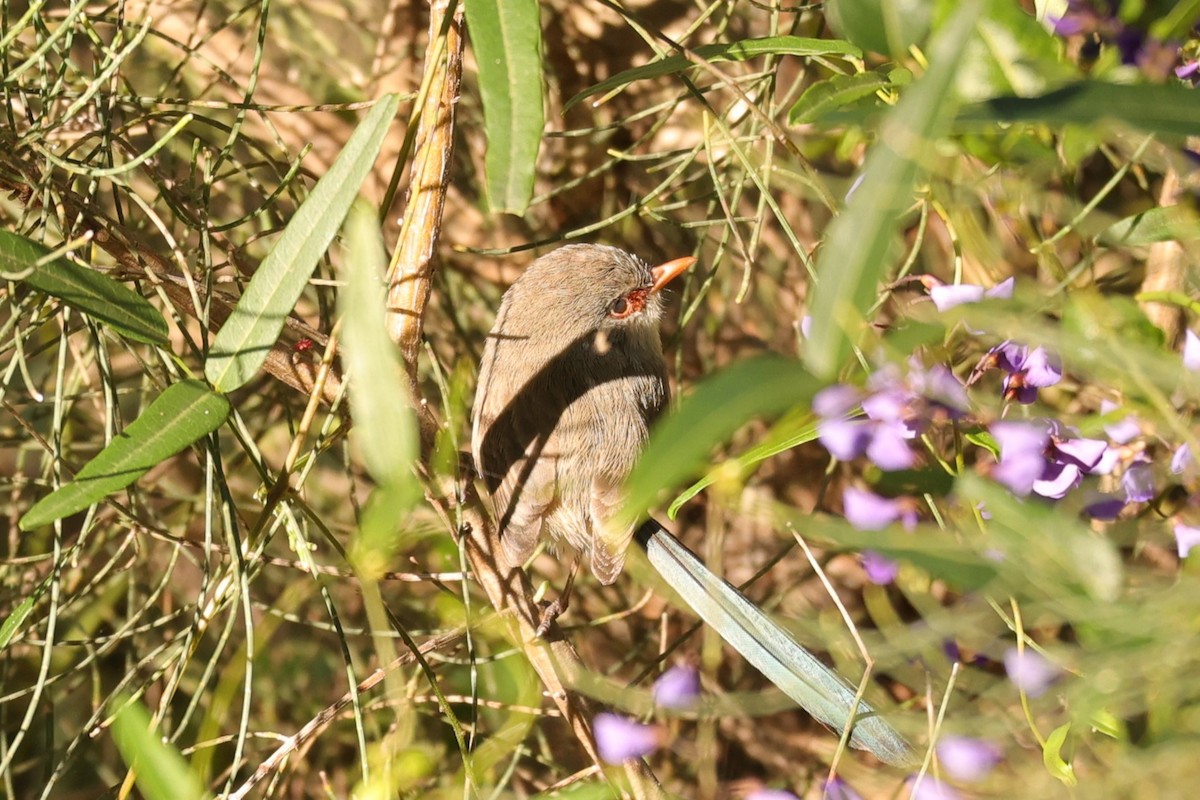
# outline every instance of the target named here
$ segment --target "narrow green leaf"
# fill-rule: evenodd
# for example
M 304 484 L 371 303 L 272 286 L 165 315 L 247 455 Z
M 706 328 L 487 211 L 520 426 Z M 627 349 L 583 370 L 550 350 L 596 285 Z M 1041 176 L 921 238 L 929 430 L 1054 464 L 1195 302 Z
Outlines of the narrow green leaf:
M 693 48 L 694 53 L 708 62 L 743 61 L 763 55 L 791 55 L 805 57 L 836 56 L 855 58 L 861 57 L 861 50 L 849 42 L 832 39 L 816 39 L 792 36 L 779 36 L 743 40 L 728 44 L 711 44 Z M 576 104 L 589 97 L 615 89 L 636 81 L 678 73 L 696 66 L 683 55 L 676 54 L 653 62 L 643 66 L 625 70 L 577 94 L 568 100 L 563 109 L 564 113 Z
M 972 34 L 981 3 L 975 0 L 963 3 L 936 36 L 930 48 L 929 68 L 888 114 L 879 137 L 860 171 L 861 181 L 845 209 L 831 224 L 816 267 L 819 279 L 810 302 L 812 328 L 805 350 L 806 365 L 817 375 L 830 379 L 846 358 L 863 316 L 875 298 L 877 284 L 890 267 L 889 252 L 899 217 L 912 202 L 914 189 L 926 158 L 954 111 L 953 83 L 963 50 Z
M 1074 124 L 1092 126 L 1108 122 L 1122 123 L 1146 132 L 1179 137 L 1195 136 L 1200 129 L 1200 105 L 1193 90 L 1179 85 L 1163 84 L 1120 85 L 1096 81 L 1081 81 L 1036 97 L 998 97 L 965 108 L 958 116 L 959 127 L 983 124 L 1022 122 L 1056 125 Z
M 827 113 L 873 95 L 880 90 L 895 85 L 890 76 L 874 71 L 847 75 L 838 75 L 818 82 L 807 88 L 790 110 L 788 118 L 790 124 L 806 124 L 814 122 Z
M 286 317 L 293 309 L 314 269 L 336 234 L 375 160 L 398 105 L 398 97 L 392 94 L 380 100 L 355 131 L 340 154 L 297 211 L 266 258 L 262 262 L 231 315 L 214 338 L 205 367 L 205 377 L 219 392 L 230 392 L 250 380 L 260 367 L 280 334 Z
M 154 734 L 150 715 L 140 703 L 118 698 L 118 702 L 129 702 L 116 715 L 112 728 L 114 740 L 124 760 L 135 773 L 136 784 L 147 800 L 200 800 L 207 796 L 200 782 L 180 753 L 165 743 L 160 735 Z
M 519 215 L 524 213 L 532 196 L 536 159 L 545 122 L 542 91 L 543 83 L 539 7 L 537 0 L 466 0 L 465 7 L 468 29 L 478 65 L 478 79 L 483 106 L 488 146 L 486 156 L 487 195 L 491 210 Z
M 1195 242 L 1200 240 L 1200 215 L 1187 206 L 1177 205 L 1156 208 L 1122 219 L 1108 227 L 1095 238 L 1098 243 L 1107 247 L 1130 246 L 1142 246 L 1165 241 Z
M 731 473 L 735 476 L 743 476 L 756 465 L 767 459 L 817 438 L 817 424 L 810 410 L 805 410 L 799 414 L 789 415 L 778 422 L 761 443 L 740 454 L 731 462 L 715 467 L 704 477 L 682 491 L 671 503 L 667 512 L 669 518 L 674 519 L 684 504 L 708 487 Z
M 1071 729 L 1071 723 L 1065 723 L 1052 731 L 1046 739 L 1043 749 L 1043 762 L 1049 773 L 1065 785 L 1071 787 L 1077 785 L 1077 777 L 1071 764 L 1062 755 L 1063 748 Z
M 167 345 L 168 325 L 161 313 L 139 294 L 94 270 L 60 257 L 39 264 L 51 251 L 41 244 L 11 232 L 0 230 L 0 272 L 24 276 L 21 281 L 36 290 L 57 298 L 62 302 L 104 324 L 129 339 L 150 344 Z
M 354 433 L 369 471 L 379 484 L 391 486 L 416 486 L 412 468 L 418 456 L 417 424 L 402 363 L 396 348 L 386 332 L 384 275 L 386 258 L 377 215 L 367 204 L 360 202 L 352 209 L 345 228 L 347 285 L 339 295 L 344 340 L 341 355 L 345 369 L 351 379 L 350 400 L 354 423 Z
M 72 482 L 61 487 L 35 504 L 20 520 L 21 530 L 31 530 L 87 508 L 110 494 L 131 484 L 147 471 L 220 427 L 230 414 L 230 404 L 224 396 L 212 392 L 204 383 L 194 380 L 184 380 L 169 387 L 145 409 L 143 413 L 82 469 Z
M 655 502 L 660 491 L 673 487 L 699 470 L 706 462 L 712 448 L 725 440 L 750 418 L 760 415 L 774 415 L 794 406 L 808 404 L 818 387 L 817 381 L 798 363 L 775 356 L 763 356 L 734 364 L 703 382 L 681 402 L 677 410 L 655 427 L 647 446 L 627 484 L 629 492 L 626 508 L 631 522 L 637 519 Z
M 0 650 L 4 649 L 16 634 L 28 617 L 34 606 L 37 595 L 36 591 L 24 597 L 11 611 L 0 627 Z
M 872 550 L 893 559 L 906 561 L 925 571 L 932 577 L 946 582 L 960 591 L 974 591 L 983 589 L 993 583 L 1000 574 L 998 565 L 975 547 L 947 532 L 923 525 L 916 533 L 903 530 L 898 524 L 881 531 L 859 531 L 843 520 L 825 515 L 802 514 L 781 519 L 801 532 L 807 539 L 822 544 L 828 543 L 850 550 Z

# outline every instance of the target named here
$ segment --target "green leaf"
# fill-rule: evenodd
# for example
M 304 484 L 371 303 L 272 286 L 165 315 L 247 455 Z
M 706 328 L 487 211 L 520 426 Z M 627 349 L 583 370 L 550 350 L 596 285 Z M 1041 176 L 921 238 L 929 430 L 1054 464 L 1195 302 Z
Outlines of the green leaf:
M 786 520 L 808 540 L 831 543 L 840 548 L 860 551 L 870 549 L 894 560 L 906 561 L 923 570 L 933 578 L 942 580 L 961 591 L 976 591 L 986 587 L 998 578 L 999 566 L 979 549 L 951 534 L 928 526 L 922 526 L 915 532 L 904 531 L 897 525 L 881 531 L 859 531 L 843 520 L 824 515 L 805 514 Z
M 895 85 L 890 76 L 876 71 L 847 75 L 838 75 L 818 82 L 807 88 L 790 110 L 788 118 L 790 124 L 805 124 L 814 122 L 827 113 L 873 95 L 881 89 L 889 88 Z M 907 71 L 893 70 L 897 72 L 904 72 L 910 75 Z
M 1178 85 L 1162 84 L 1121 85 L 1095 81 L 1080 81 L 1036 97 L 997 97 L 965 108 L 958 116 L 959 127 L 966 125 L 1023 122 L 1056 125 L 1074 124 L 1091 126 L 1112 122 L 1121 123 L 1146 132 L 1178 137 L 1194 136 L 1200 129 L 1200 105 L 1193 90 Z
M 162 737 L 154 733 L 150 715 L 140 703 L 118 697 L 118 703 L 128 703 L 117 713 L 112 726 L 113 738 L 124 760 L 134 772 L 137 786 L 147 800 L 200 800 L 207 797 L 201 783 L 178 751 L 163 742 Z
M 980 8 L 978 1 L 964 3 L 935 38 L 930 49 L 929 68 L 887 115 L 880 136 L 860 171 L 861 181 L 843 212 L 831 224 L 817 264 L 818 279 L 810 304 L 813 322 L 805 350 L 806 365 L 819 376 L 830 379 L 847 357 L 864 315 L 874 300 L 877 284 L 890 267 L 889 252 L 899 218 L 912 202 L 914 188 L 937 138 L 953 115 L 955 103 L 951 89 L 963 50 L 972 33 Z
M 194 380 L 184 380 L 169 387 L 144 410 L 142 414 L 79 471 L 74 480 L 56 490 L 35 504 L 20 520 L 20 528 L 26 531 L 40 527 L 87 508 L 110 494 L 131 484 L 147 471 L 220 427 L 230 414 L 230 404 L 224 396 L 212 392 L 204 383 Z
M 127 338 L 145 343 L 165 346 L 168 342 L 168 330 L 166 320 L 144 297 L 125 286 L 89 268 L 60 256 L 40 263 L 52 252 L 41 244 L 11 232 L 0 230 L 0 272 L 24 276 L 21 281 L 36 290 L 57 298 L 78 311 L 106 325 Z
M 1112 602 L 1119 596 L 1124 579 L 1121 558 L 1114 544 L 1107 539 L 1094 535 L 1075 513 L 1033 497 L 1021 501 L 1004 488 L 970 473 L 961 476 L 956 483 L 956 492 L 963 504 L 982 505 L 990 516 L 986 524 L 988 543 L 1002 559 L 1004 574 L 1013 584 L 1010 590 L 1014 595 L 1045 599 L 1085 595 L 1097 601 Z
M 706 476 L 679 493 L 669 506 L 667 513 L 670 519 L 674 519 L 683 505 L 706 488 L 727 476 L 735 476 L 740 479 L 758 464 L 767 459 L 817 438 L 817 425 L 811 411 L 805 410 L 798 415 L 790 415 L 781 420 L 764 438 L 763 442 L 739 455 L 733 460 L 711 470 Z
M 384 280 L 387 261 L 377 216 L 367 203 L 361 201 L 353 206 L 345 227 L 347 284 L 337 297 L 343 325 L 342 362 L 351 382 L 349 395 L 354 423 L 354 431 L 369 471 L 379 484 L 413 483 L 412 468 L 418 456 L 418 438 L 417 425 L 403 363 L 386 330 L 386 302 Z
M 680 404 L 677 410 L 656 426 L 644 451 L 627 484 L 629 494 L 625 507 L 631 523 L 641 517 L 657 498 L 660 491 L 673 487 L 699 470 L 707 461 L 712 448 L 726 439 L 753 416 L 777 414 L 791 407 L 808 404 L 819 385 L 798 363 L 775 356 L 763 356 L 734 364 L 698 385 Z
M 229 318 L 214 338 L 205 367 L 205 377 L 220 392 L 230 392 L 250 380 L 261 366 L 307 283 L 314 269 L 339 229 L 363 182 L 371 169 L 398 105 L 398 96 L 391 94 L 381 99 L 358 127 L 326 174 L 321 178 L 298 210 L 256 272 Z
M 728 44 L 711 44 L 694 48 L 693 53 L 708 62 L 745 61 L 762 55 L 791 55 L 804 57 L 837 56 L 849 58 L 861 57 L 861 50 L 848 42 L 829 39 L 816 39 L 792 36 L 779 36 L 743 40 Z M 675 54 L 639 67 L 626 70 L 579 93 L 568 100 L 563 109 L 564 113 L 582 100 L 597 94 L 602 94 L 636 81 L 678 73 L 696 66 L 685 55 Z
M 826 18 L 836 32 L 866 50 L 884 54 L 900 55 L 924 37 L 929 29 L 932 3 L 927 0 L 828 0 L 825 9 Z
M 39 592 L 33 592 L 24 597 L 11 611 L 0 627 L 0 651 L 5 648 L 15 635 L 29 615 L 33 608 Z
M 1107 228 L 1096 237 L 1097 243 L 1107 247 L 1132 246 L 1143 246 L 1165 241 L 1195 242 L 1200 239 L 1200 216 L 1189 207 L 1177 205 L 1154 208 L 1118 221 Z
M 486 168 L 488 201 L 493 211 L 523 215 L 533 192 L 536 159 L 545 122 L 542 91 L 543 83 L 541 55 L 539 5 L 537 0 L 465 0 L 465 10 L 470 38 L 478 66 L 478 79 L 484 114 L 487 139 Z
M 1053 730 L 1046 739 L 1043 749 L 1043 762 L 1050 774 L 1067 786 L 1074 786 L 1078 783 L 1072 766 L 1062 755 L 1063 748 L 1071 729 L 1071 723 L 1066 723 Z

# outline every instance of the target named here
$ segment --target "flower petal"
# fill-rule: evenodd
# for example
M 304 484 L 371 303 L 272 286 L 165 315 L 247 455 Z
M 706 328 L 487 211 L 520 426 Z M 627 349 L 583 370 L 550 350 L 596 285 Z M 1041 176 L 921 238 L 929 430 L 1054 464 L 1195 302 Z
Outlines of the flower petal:
M 1033 492 L 1041 496 L 1051 499 L 1060 499 L 1081 482 L 1083 473 L 1075 464 L 1052 462 L 1047 464 L 1040 478 L 1033 483 Z
M 1119 516 L 1126 504 L 1126 500 L 1118 496 L 1095 493 L 1085 503 L 1082 510 L 1084 514 L 1093 519 L 1101 521 L 1113 521 Z
M 858 389 L 852 386 L 841 384 L 835 384 L 819 391 L 813 398 L 812 409 L 817 416 L 828 419 L 843 416 L 859 405 L 860 400 L 860 393 Z
M 1190 550 L 1200 545 L 1200 527 L 1191 526 L 1176 522 L 1173 529 L 1177 545 L 1177 551 L 1180 559 L 1187 558 Z
M 654 684 L 652 692 L 655 703 L 661 707 L 675 709 L 687 709 L 695 706 L 700 696 L 700 688 L 699 675 L 696 669 L 690 665 L 680 664 L 672 667 L 664 672 Z
M 1100 462 L 1108 448 L 1107 443 L 1103 440 L 1076 438 L 1055 441 L 1051 457 L 1055 460 L 1073 464 L 1084 471 L 1089 471 Z
M 909 800 L 958 800 L 960 796 L 954 789 L 947 784 L 930 775 L 924 775 L 919 782 L 913 782 L 909 796 Z
M 1170 466 L 1171 473 L 1177 475 L 1183 473 L 1195 462 L 1189 446 L 1185 443 L 1177 447 L 1173 454 Z
M 982 780 L 1000 761 L 1001 753 L 998 747 L 984 740 L 969 737 L 953 735 L 944 735 L 939 739 L 936 750 L 942 766 L 949 775 L 958 780 L 972 782 Z
M 1041 426 L 1018 422 L 996 422 L 990 426 L 990 433 L 1000 446 L 1000 462 L 991 475 L 1018 495 L 1027 495 L 1033 488 L 1034 484 L 1042 475 L 1046 466 L 1045 451 L 1050 440 L 1049 433 Z
M 865 451 L 868 458 L 886 472 L 911 468 L 915 462 L 915 457 L 908 444 L 908 429 L 901 424 L 881 424 L 874 427 Z
M 956 285 L 945 285 L 932 287 L 929 291 L 930 298 L 939 311 L 943 312 L 962 304 L 978 302 L 984 298 L 984 287 L 968 284 L 958 284 Z
M 1015 278 L 1011 276 L 985 292 L 985 297 L 989 299 L 1012 299 L 1015 283 Z
M 825 781 L 822 794 L 824 800 L 862 800 L 861 796 L 840 778 L 834 777 Z
M 1032 697 L 1040 697 L 1057 678 L 1060 673 L 1059 668 L 1037 652 L 1027 648 L 1022 651 L 1012 647 L 1005 653 L 1004 660 L 1006 672 L 1010 680 L 1022 691 Z
M 1130 502 L 1146 502 L 1154 498 L 1156 492 L 1154 482 L 1153 470 L 1149 461 L 1139 460 L 1129 466 L 1122 478 L 1122 485 L 1126 499 Z
M 1112 441 L 1118 444 L 1125 444 L 1141 435 L 1140 425 L 1136 417 L 1131 414 L 1125 414 L 1115 421 L 1104 425 L 1105 432 Z M 1107 416 L 1120 409 L 1119 404 L 1102 399 L 1100 409 L 1102 415 Z
M 645 725 L 619 715 L 606 712 L 602 712 L 593 719 L 593 729 L 599 754 L 606 763 L 619 764 L 632 759 L 643 757 L 650 754 L 662 744 L 663 736 L 661 729 L 655 726 Z
M 862 564 L 868 579 L 875 585 L 887 585 L 893 583 L 898 575 L 899 567 L 898 562 L 888 558 L 873 550 L 865 550 L 862 554 Z
M 1038 347 L 1029 353 L 1024 363 L 1025 381 L 1026 385 L 1038 388 L 1043 388 L 1057 384 L 1061 380 L 1062 374 L 1061 368 L 1057 363 L 1057 359 L 1053 358 L 1043 347 Z
M 1192 330 L 1187 330 L 1186 333 L 1183 355 L 1183 363 L 1186 369 L 1193 372 L 1200 371 L 1200 338 Z
M 858 530 L 878 530 L 886 527 L 899 519 L 902 512 L 901 505 L 897 500 L 885 498 L 868 491 L 848 486 L 843 491 L 843 512 L 846 519 Z
M 826 419 L 818 422 L 817 430 L 819 441 L 834 457 L 841 461 L 849 461 L 862 454 L 870 440 L 871 433 L 864 420 Z
M 751 792 L 745 796 L 745 800 L 800 800 L 796 795 L 786 790 L 765 788 L 761 788 Z M 827 798 L 831 796 L 827 794 Z M 848 796 L 846 800 L 850 800 Z

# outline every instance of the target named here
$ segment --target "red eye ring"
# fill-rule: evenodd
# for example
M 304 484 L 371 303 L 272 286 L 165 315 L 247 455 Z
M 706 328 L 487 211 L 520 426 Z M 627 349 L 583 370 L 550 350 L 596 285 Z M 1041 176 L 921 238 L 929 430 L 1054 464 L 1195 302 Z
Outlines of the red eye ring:
M 609 317 L 616 319 L 622 319 L 629 316 L 635 310 L 634 306 L 626 297 L 622 296 L 614 300 L 609 307 Z

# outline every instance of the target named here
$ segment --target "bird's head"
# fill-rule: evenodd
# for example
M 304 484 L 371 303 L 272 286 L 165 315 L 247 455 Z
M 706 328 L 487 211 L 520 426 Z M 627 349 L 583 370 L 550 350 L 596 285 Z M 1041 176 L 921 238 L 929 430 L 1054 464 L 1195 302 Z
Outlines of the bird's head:
M 568 339 L 594 331 L 610 331 L 641 327 L 654 328 L 662 313 L 661 289 L 696 262 L 694 257 L 683 257 L 652 267 L 639 258 L 617 248 L 592 244 L 564 246 L 541 257 L 531 264 L 510 290 L 506 302 L 510 314 L 525 317 L 524 321 Z

